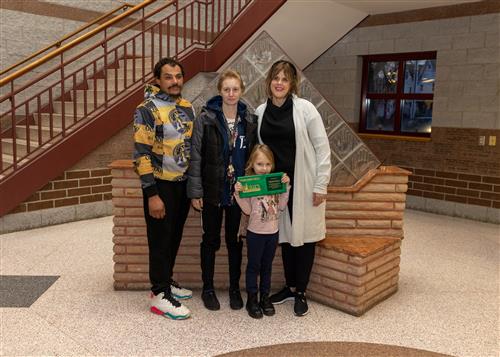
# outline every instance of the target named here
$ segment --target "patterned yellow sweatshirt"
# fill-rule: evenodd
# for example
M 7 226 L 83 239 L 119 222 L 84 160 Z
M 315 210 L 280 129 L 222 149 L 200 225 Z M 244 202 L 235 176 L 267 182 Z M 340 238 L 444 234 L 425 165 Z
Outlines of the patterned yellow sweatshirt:
M 155 86 L 147 85 L 145 89 L 145 100 L 137 108 L 134 115 L 134 142 L 135 148 L 134 152 L 135 168 L 140 177 L 142 187 L 146 196 L 150 197 L 157 194 L 156 180 L 181 181 L 185 180 L 190 158 L 191 137 L 192 133 L 194 114 L 191 103 L 182 98 L 174 99 Z

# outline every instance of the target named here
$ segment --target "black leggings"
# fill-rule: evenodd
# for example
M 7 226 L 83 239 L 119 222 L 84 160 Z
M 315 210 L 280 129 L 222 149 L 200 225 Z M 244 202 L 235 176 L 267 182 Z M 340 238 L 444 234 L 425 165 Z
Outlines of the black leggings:
M 214 289 L 215 256 L 220 247 L 221 241 L 221 230 L 223 215 L 225 215 L 225 241 L 228 252 L 228 258 L 230 281 L 230 289 L 239 289 L 239 283 L 241 272 L 242 251 L 243 243 L 238 237 L 241 214 L 241 210 L 237 204 L 225 207 L 204 203 L 202 214 L 203 235 L 200 247 L 201 265 L 203 285 L 203 290 L 210 290 Z
M 286 282 L 287 287 L 295 287 L 297 292 L 305 292 L 308 284 L 315 256 L 315 248 L 316 242 L 311 243 L 306 243 L 303 245 L 295 248 L 288 243 L 281 243 L 282 257 Z

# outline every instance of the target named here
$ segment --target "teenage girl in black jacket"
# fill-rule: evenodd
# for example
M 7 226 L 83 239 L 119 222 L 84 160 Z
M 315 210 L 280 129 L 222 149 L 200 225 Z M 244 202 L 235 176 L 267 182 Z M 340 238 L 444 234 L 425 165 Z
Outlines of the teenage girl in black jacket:
M 210 310 L 220 310 L 220 305 L 214 290 L 215 253 L 220 247 L 221 239 L 220 235 L 223 215 L 225 215 L 225 240 L 228 253 L 230 280 L 229 296 L 231 309 L 239 309 L 244 306 L 239 289 L 239 281 L 241 273 L 242 249 L 243 244 L 238 235 L 241 211 L 233 196 L 236 178 L 244 175 L 245 164 L 256 138 L 256 117 L 248 112 L 247 107 L 240 99 L 245 87 L 238 72 L 229 69 L 220 75 L 217 88 L 220 94 L 210 99 L 195 121 L 192 137 L 191 158 L 188 174 L 187 192 L 194 208 L 202 211 L 203 233 L 200 250 L 203 286 L 202 299 L 206 308 Z

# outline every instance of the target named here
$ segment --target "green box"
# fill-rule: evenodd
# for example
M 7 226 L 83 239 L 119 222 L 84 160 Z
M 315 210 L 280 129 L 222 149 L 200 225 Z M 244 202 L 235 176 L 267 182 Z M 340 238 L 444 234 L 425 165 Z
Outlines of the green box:
M 286 192 L 286 184 L 281 182 L 283 174 L 281 171 L 276 173 L 267 174 L 263 175 L 259 175 L 243 176 L 238 178 L 238 182 L 240 182 L 244 189 L 239 193 L 241 198 L 253 197 L 257 196 L 278 194 Z

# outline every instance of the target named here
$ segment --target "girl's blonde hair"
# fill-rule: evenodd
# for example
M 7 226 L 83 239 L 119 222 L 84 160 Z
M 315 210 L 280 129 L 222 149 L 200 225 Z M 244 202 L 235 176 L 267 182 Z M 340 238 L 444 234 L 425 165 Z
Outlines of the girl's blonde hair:
M 255 175 L 255 173 L 253 169 L 253 165 L 256 159 L 258 153 L 262 153 L 271 163 L 271 171 L 273 171 L 275 166 L 274 157 L 272 150 L 267 145 L 263 144 L 256 144 L 253 149 L 250 155 L 245 168 L 245 174 L 248 175 Z
M 218 80 L 217 87 L 218 91 L 221 92 L 223 81 L 229 78 L 233 78 L 239 81 L 242 95 L 245 91 L 245 87 L 242 79 L 240 74 L 237 71 L 230 69 L 223 71 Z

